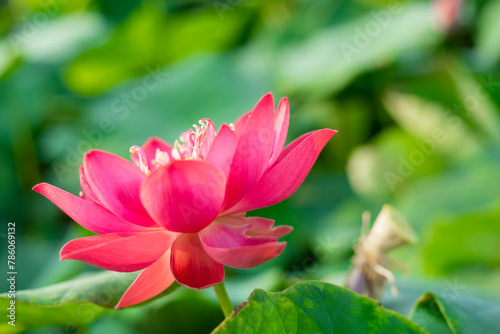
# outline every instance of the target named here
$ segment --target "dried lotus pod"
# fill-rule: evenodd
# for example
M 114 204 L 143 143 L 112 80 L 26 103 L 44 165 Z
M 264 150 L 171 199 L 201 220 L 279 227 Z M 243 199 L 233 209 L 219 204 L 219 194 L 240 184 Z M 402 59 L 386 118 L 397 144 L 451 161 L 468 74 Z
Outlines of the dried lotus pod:
M 390 260 L 386 253 L 391 250 L 405 245 L 415 243 L 417 239 L 415 234 L 410 226 L 401 214 L 394 208 L 388 204 L 385 204 L 376 219 L 371 230 L 367 233 L 363 233 L 355 250 L 355 254 L 352 259 L 353 264 L 348 274 L 346 286 L 351 290 L 362 295 L 375 299 L 379 299 L 385 287 L 387 281 L 390 286 L 392 294 L 397 296 L 398 292 L 395 283 L 394 274 L 387 268 L 387 264 Z M 363 225 L 364 227 L 369 225 L 370 218 L 368 213 L 363 213 Z
M 376 219 L 371 230 L 363 241 L 364 247 L 369 250 L 372 250 L 384 253 L 407 244 L 414 244 L 417 240 L 415 233 L 401 213 L 389 204 L 385 204 Z

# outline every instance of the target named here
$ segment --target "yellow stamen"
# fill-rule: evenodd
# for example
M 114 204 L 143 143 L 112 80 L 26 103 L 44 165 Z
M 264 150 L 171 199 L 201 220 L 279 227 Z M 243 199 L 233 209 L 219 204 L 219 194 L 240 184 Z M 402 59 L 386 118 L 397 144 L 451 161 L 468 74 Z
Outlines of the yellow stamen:
M 142 172 L 143 172 L 147 175 L 151 174 L 150 173 L 150 171 L 147 165 L 147 160 L 146 155 L 144 151 L 141 147 L 137 146 L 133 146 L 130 148 L 130 152 L 133 153 L 137 153 L 139 160 L 140 167 Z

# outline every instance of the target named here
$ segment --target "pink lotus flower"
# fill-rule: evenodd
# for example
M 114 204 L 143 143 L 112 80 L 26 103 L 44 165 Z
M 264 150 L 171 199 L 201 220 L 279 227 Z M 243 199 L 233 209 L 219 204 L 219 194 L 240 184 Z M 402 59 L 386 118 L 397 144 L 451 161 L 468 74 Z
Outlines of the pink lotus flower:
M 272 94 L 267 94 L 258 103 L 253 110 L 245 114 L 232 125 L 223 124 L 217 133 L 211 120 L 204 119 L 194 129 L 183 133 L 173 147 L 157 138 L 151 138 L 141 147 L 131 147 L 133 163 L 115 155 L 94 149 L 86 154 L 80 171 L 81 187 L 85 196 L 78 197 L 46 183 L 37 184 L 33 189 L 49 199 L 83 227 L 100 235 L 72 240 L 61 249 L 61 259 L 79 260 L 108 270 L 130 272 L 144 269 L 121 298 L 116 308 L 133 305 L 153 297 L 162 292 L 176 280 L 181 284 L 194 289 L 202 289 L 222 282 L 224 278 L 224 265 L 236 268 L 251 268 L 274 258 L 282 252 L 286 243 L 276 241 L 293 230 L 290 226 L 273 227 L 274 220 L 257 217 L 245 217 L 245 212 L 278 203 L 293 194 L 303 181 L 323 148 L 336 131 L 327 129 L 315 131 L 302 136 L 283 149 L 289 124 L 289 106 L 286 98 L 281 100 L 275 114 Z

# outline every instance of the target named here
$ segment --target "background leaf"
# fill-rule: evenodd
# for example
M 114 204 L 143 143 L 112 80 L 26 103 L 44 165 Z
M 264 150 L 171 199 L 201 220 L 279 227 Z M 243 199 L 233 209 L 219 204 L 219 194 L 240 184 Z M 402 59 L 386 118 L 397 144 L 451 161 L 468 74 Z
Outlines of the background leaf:
M 137 273 L 120 273 L 108 271 L 99 273 L 37 289 L 16 291 L 15 296 L 16 318 L 16 328 L 5 324 L 6 332 L 19 332 L 27 328 L 42 326 L 62 326 L 68 330 L 86 326 L 114 307 L 129 286 L 137 276 Z M 179 283 L 175 283 L 159 295 L 139 305 L 143 305 L 173 292 L 179 287 Z M 11 300 L 6 292 L 0 295 L 0 307 L 5 310 L 11 305 Z
M 447 333 L 460 334 L 466 334 L 470 333 L 479 334 L 492 334 L 500 332 L 500 305 L 499 300 L 489 300 L 485 298 L 477 298 L 460 296 L 460 298 L 446 298 L 430 293 L 426 293 L 420 297 L 411 314 L 411 319 L 430 332 L 434 334 L 443 334 Z
M 423 242 L 424 259 L 425 267 L 428 273 L 434 275 L 442 275 L 458 269 L 470 266 L 493 270 L 500 265 L 500 206 L 492 210 L 481 211 L 474 214 L 469 214 L 453 218 L 446 218 L 435 220 L 428 225 L 425 234 L 425 238 Z M 458 244 L 460 247 L 454 247 Z

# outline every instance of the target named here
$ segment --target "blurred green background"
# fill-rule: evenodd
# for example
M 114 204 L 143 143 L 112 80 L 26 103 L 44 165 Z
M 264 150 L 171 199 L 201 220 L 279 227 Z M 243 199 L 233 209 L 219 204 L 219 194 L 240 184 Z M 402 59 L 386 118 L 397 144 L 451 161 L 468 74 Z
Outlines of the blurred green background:
M 0 3 L 0 165 L 1 259 L 7 259 L 6 222 L 17 222 L 17 289 L 32 289 L 63 281 L 96 269 L 80 262 L 58 260 L 60 247 L 72 238 L 89 235 L 51 203 L 30 188 L 41 180 L 77 194 L 79 190 L 78 168 L 84 152 L 96 147 L 128 158 L 131 145 L 140 145 L 153 134 L 171 142 L 201 118 L 210 117 L 217 124 L 232 122 L 271 90 L 277 99 L 287 95 L 292 108 L 288 142 L 307 131 L 325 127 L 339 130 L 324 150 L 303 186 L 289 199 L 273 207 L 251 212 L 296 227 L 282 256 L 254 270 L 227 270 L 227 288 L 235 306 L 245 300 L 254 287 L 277 291 L 299 281 L 315 279 L 343 285 L 355 244 L 361 233 L 361 213 L 368 209 L 374 218 L 384 203 L 390 203 L 402 212 L 418 234 L 419 242 L 391 254 L 400 265 L 393 268 L 401 294 L 400 298 L 384 297 L 384 304 L 406 315 L 418 296 L 428 290 L 462 300 L 467 296 L 500 296 L 500 1 L 413 1 L 391 2 L 380 0 L 333 1 L 317 0 L 163 0 L 98 0 L 20 0 Z M 209 333 L 223 318 L 211 289 L 197 293 L 184 288 L 143 308 L 108 312 L 88 326 L 88 333 Z M 70 333 L 83 331 L 70 326 L 34 328 L 31 333 Z M 2 278 L 0 292 L 9 290 Z

